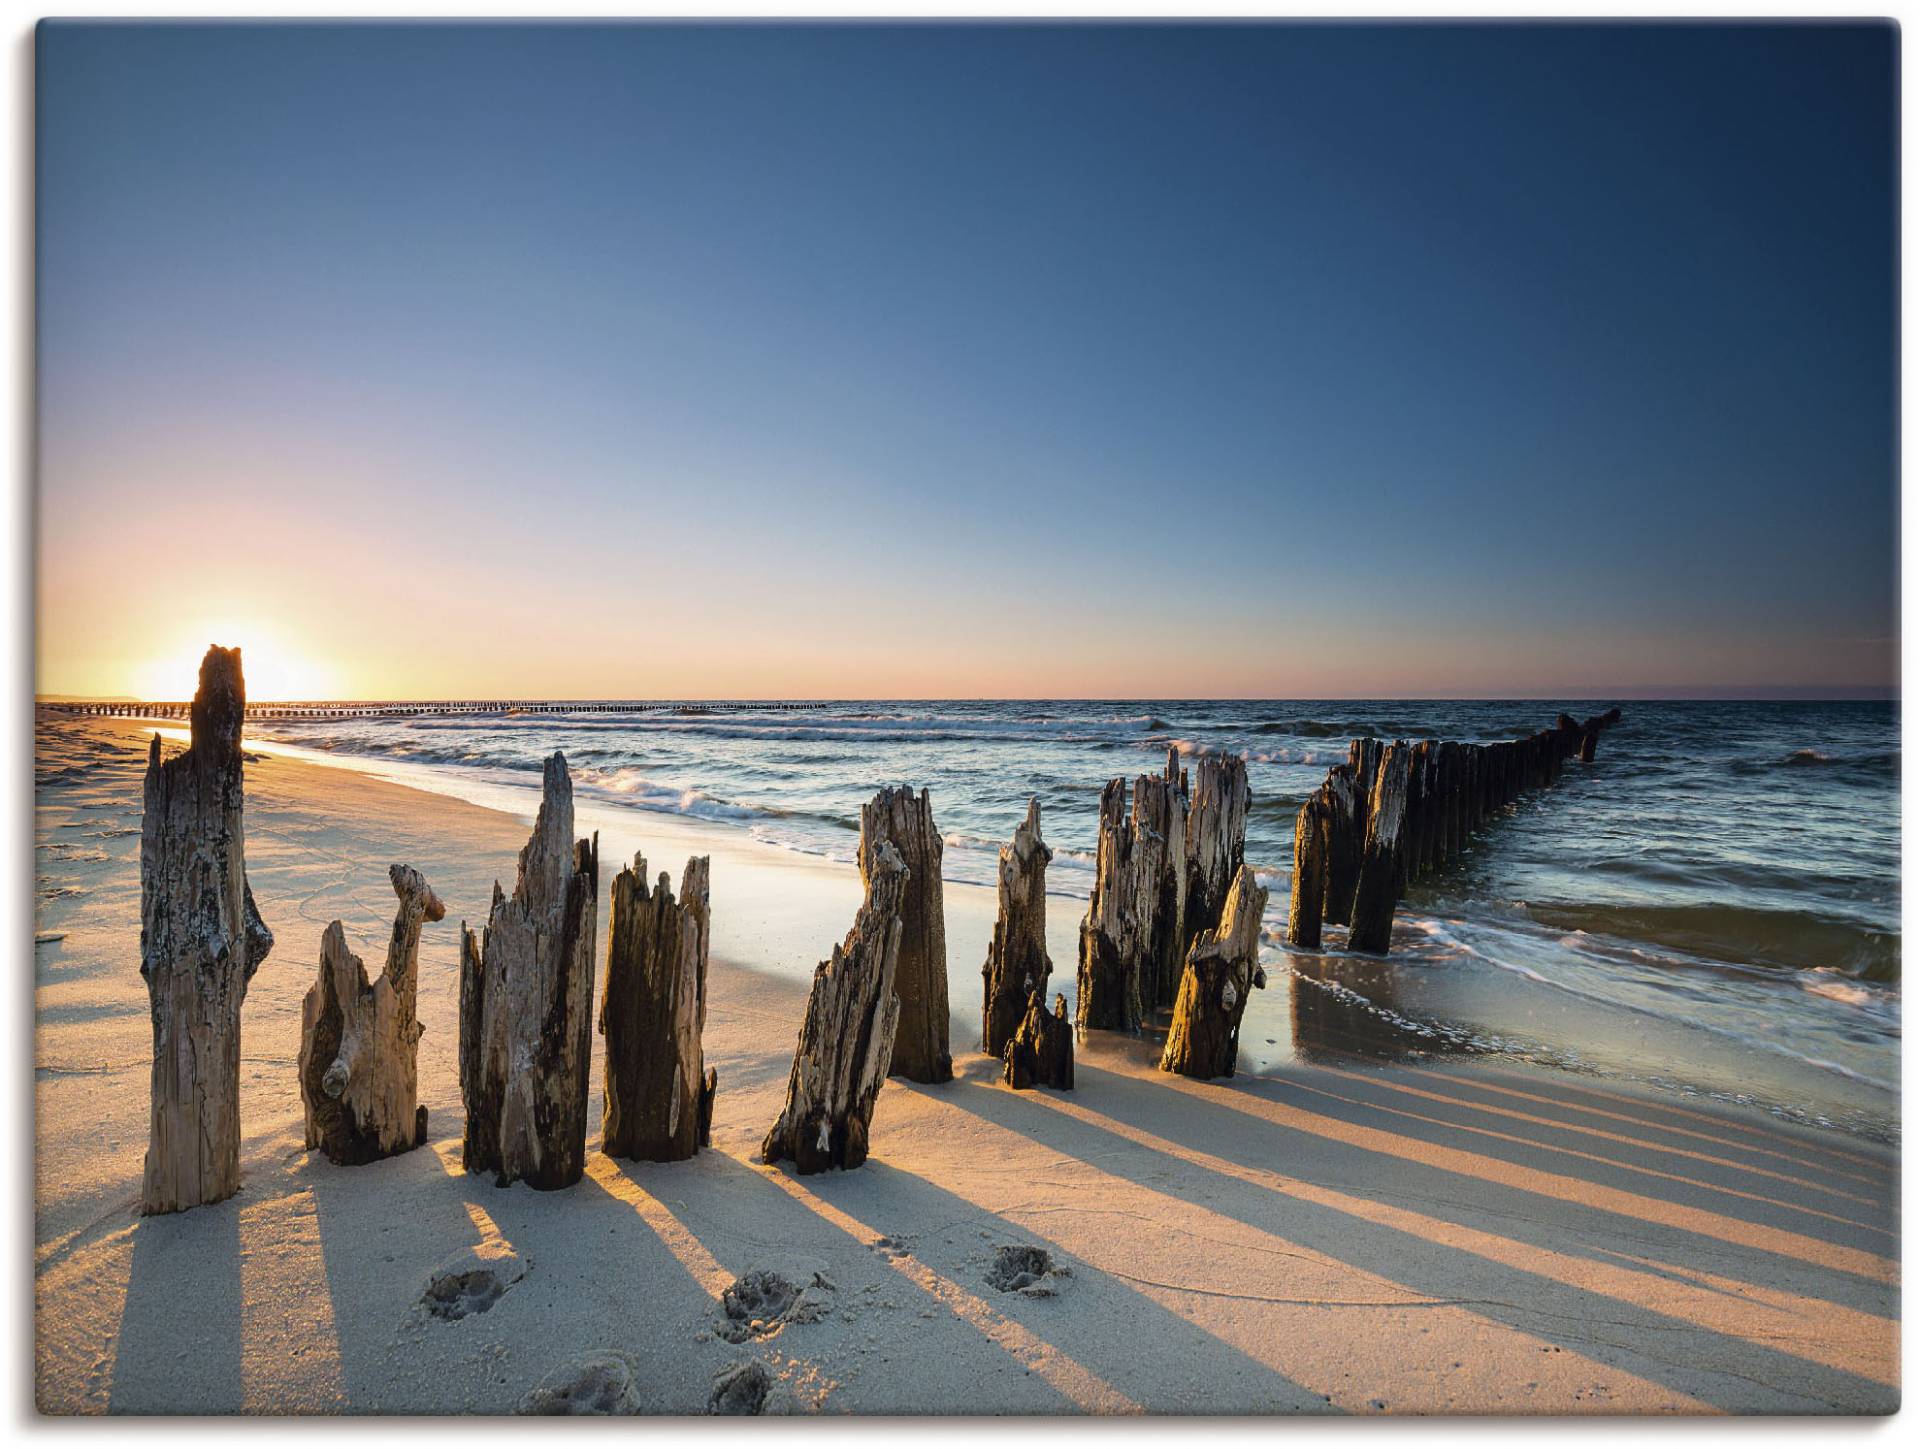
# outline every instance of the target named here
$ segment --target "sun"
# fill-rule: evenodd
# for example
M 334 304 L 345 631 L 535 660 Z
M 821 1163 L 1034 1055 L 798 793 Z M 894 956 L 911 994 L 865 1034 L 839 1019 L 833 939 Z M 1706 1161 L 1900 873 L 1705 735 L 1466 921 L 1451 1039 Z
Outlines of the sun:
M 247 697 L 250 702 L 330 699 L 337 697 L 337 681 L 332 671 L 273 631 L 256 625 L 225 627 L 216 625 L 179 638 L 139 670 L 135 688 L 140 698 L 151 700 L 185 700 L 191 698 L 197 685 L 199 667 L 209 644 L 241 648 Z

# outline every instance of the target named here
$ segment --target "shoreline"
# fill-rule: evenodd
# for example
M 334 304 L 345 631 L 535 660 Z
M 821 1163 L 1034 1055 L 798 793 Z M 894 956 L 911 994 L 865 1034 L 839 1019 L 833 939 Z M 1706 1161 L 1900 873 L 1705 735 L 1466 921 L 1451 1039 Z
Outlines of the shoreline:
M 241 1194 L 173 1218 L 135 1218 L 151 1038 L 137 969 L 137 832 L 146 725 L 92 719 L 39 733 L 36 826 L 42 850 L 38 924 L 64 935 L 36 947 L 36 1395 L 44 1411 L 506 1411 L 547 1372 L 601 1351 L 629 1355 L 648 1410 L 701 1412 L 715 1371 L 748 1356 L 767 1364 L 780 1406 L 836 1412 L 1888 1412 L 1898 1404 L 1896 1155 L 1872 1144 L 1516 1065 L 1294 1065 L 1201 1085 L 1159 1075 L 1143 1042 L 1099 1038 L 1080 1047 L 1079 1091 L 1011 1093 L 977 1051 L 977 968 L 994 915 L 990 889 L 946 887 L 956 1083 L 935 1089 L 891 1082 L 876 1107 L 871 1161 L 855 1172 L 801 1180 L 753 1160 L 784 1085 L 811 968 L 847 930 L 860 896 L 855 872 L 697 821 L 582 802 L 579 832 L 602 828 L 603 890 L 635 844 L 675 877 L 689 849 L 715 857 L 708 1056 L 721 1074 L 712 1151 L 671 1167 L 614 1162 L 597 1153 L 599 1062 L 594 1064 L 587 1181 L 557 1194 L 494 1187 L 460 1172 L 456 1034 L 458 919 L 481 920 L 493 879 L 508 881 L 530 818 L 267 751 L 248 767 L 248 872 L 277 944 L 251 987 L 243 1019 Z M 421 947 L 421 1098 L 430 1113 L 427 1147 L 368 1168 L 337 1168 L 304 1152 L 292 1059 L 322 927 L 338 915 L 356 952 L 373 961 L 391 915 L 387 861 L 416 864 L 449 904 Z M 756 1266 L 827 1281 L 824 1317 L 736 1347 L 714 1333 L 718 1292 Z M 417 1298 L 434 1265 L 484 1242 L 506 1243 L 526 1271 L 490 1311 L 451 1323 L 421 1315 Z M 1052 1298 L 998 1292 L 985 1280 L 993 1248 L 1040 1245 L 1073 1270 Z M 1055 981 L 1072 974 L 1077 911 L 1048 912 Z M 214 1342 L 177 1359 L 169 1326 L 192 1315 Z

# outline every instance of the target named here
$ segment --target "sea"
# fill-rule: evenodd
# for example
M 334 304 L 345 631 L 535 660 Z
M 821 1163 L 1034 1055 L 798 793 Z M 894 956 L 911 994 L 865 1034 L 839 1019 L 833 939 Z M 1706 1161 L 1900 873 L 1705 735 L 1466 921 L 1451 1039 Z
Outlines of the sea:
M 785 851 L 852 862 L 861 804 L 885 783 L 930 789 L 949 881 L 993 885 L 998 850 L 1037 795 L 1053 856 L 1049 895 L 1083 903 L 1091 887 L 1098 796 L 1106 780 L 1160 770 L 1168 753 L 1232 752 L 1246 759 L 1253 796 L 1245 854 L 1271 892 L 1264 955 L 1271 990 L 1241 1039 L 1252 1069 L 1289 1059 L 1501 1059 L 1747 1105 L 1786 1120 L 1897 1143 L 1900 1027 L 1899 716 L 1896 702 L 1622 701 L 1623 722 L 1602 736 L 1596 758 L 1481 827 L 1460 863 L 1410 889 L 1387 957 L 1348 954 L 1331 928 L 1326 951 L 1299 953 L 1284 946 L 1294 816 L 1356 736 L 1489 742 L 1533 733 L 1563 711 L 1584 719 L 1614 700 L 1437 701 L 650 702 L 616 710 L 249 722 L 250 737 L 446 775 L 450 782 L 536 783 L 542 757 L 564 750 L 579 792 L 609 806 L 703 818 Z M 1072 962 L 1056 962 L 1055 982 L 1071 992 Z

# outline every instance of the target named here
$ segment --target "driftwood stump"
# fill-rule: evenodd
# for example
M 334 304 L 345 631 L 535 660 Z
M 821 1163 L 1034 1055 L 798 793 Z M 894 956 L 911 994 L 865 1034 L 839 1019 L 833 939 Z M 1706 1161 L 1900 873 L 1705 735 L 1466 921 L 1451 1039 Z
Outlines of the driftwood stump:
M 593 1022 L 594 948 L 598 880 L 597 839 L 573 841 L 573 803 L 566 761 L 558 752 L 544 764 L 542 801 L 532 836 L 521 853 L 513 896 L 507 899 L 496 881 L 488 922 L 480 938 L 463 925 L 460 995 L 460 1075 L 467 1116 L 463 1163 L 469 1173 L 492 1173 L 501 1187 L 519 1180 L 544 1191 L 570 1186 L 584 1173 L 588 1082 Z
M 1321 946 L 1321 925 L 1327 890 L 1332 808 L 1328 802 L 1329 787 L 1324 784 L 1302 804 L 1296 822 L 1288 931 L 1289 944 L 1314 951 Z
M 881 789 L 862 810 L 860 861 L 871 859 L 869 843 L 883 838 L 891 842 L 909 872 L 901 907 L 902 936 L 894 985 L 901 1004 L 889 1074 L 924 1083 L 943 1083 L 953 1078 L 949 1039 L 949 999 L 943 903 L 942 840 L 934 822 L 928 792 L 892 787 Z
M 1145 953 L 1139 968 L 1142 1013 L 1171 1005 L 1176 997 L 1187 936 L 1185 930 L 1187 880 L 1188 778 L 1179 765 L 1177 751 L 1170 747 L 1164 776 L 1142 775 L 1135 780 L 1131 825 L 1133 834 L 1132 863 L 1137 875 L 1135 898 L 1145 917 L 1142 945 Z
M 1348 941 L 1351 950 L 1383 954 L 1388 949 L 1395 907 L 1399 898 L 1402 869 L 1401 857 L 1408 797 L 1411 753 L 1405 742 L 1397 742 L 1384 748 L 1372 790 L 1368 824 Z
M 1045 1011 L 1043 995 L 1035 992 L 1017 1030 L 1003 1052 L 1003 1080 L 1017 1091 L 1040 1085 L 1069 1091 L 1073 1086 L 1073 1029 L 1068 1020 L 1064 995 L 1056 995 L 1053 1013 Z
M 1188 851 L 1188 782 L 1171 748 L 1163 776 L 1141 775 L 1134 781 L 1130 813 L 1125 779 L 1110 780 L 1102 795 L 1094 890 L 1082 926 L 1076 1014 L 1079 1027 L 1138 1031 L 1145 1014 L 1172 1002 L 1185 941 Z
M 417 1018 L 418 952 L 423 923 L 443 920 L 445 906 L 414 868 L 395 863 L 388 874 L 399 901 L 382 976 L 370 985 L 363 962 L 349 950 L 342 922 L 334 920 L 323 934 L 318 979 L 304 999 L 298 1071 L 304 1108 L 306 1147 L 320 1150 L 336 1165 L 359 1165 L 411 1150 L 426 1140 L 427 1108 L 418 1104 L 416 1045 L 424 1030 Z
M 1077 981 L 1076 1020 L 1079 1028 L 1138 1032 L 1141 1023 L 1140 964 L 1145 956 L 1146 923 L 1137 898 L 1138 875 L 1133 862 L 1134 836 L 1127 813 L 1126 780 L 1115 778 L 1103 788 L 1098 827 L 1095 880 L 1081 931 Z
M 1052 967 L 1046 944 L 1045 871 L 1053 855 L 1041 837 L 1040 801 L 1032 798 L 1024 821 L 1016 830 L 1010 843 L 1000 848 L 998 862 L 998 913 L 983 972 L 982 1050 L 989 1056 L 1001 1058 L 1023 1019 L 1029 999 L 1044 995 Z
M 685 865 L 678 902 L 664 871 L 649 895 L 645 857 L 636 853 L 632 867 L 620 871 L 612 883 L 609 949 L 599 1025 L 606 1040 L 602 1151 L 613 1157 L 654 1161 L 682 1161 L 710 1143 L 710 1123 L 718 1075 L 703 1064 L 702 1035 L 706 1013 L 709 933 L 709 858 L 693 856 Z
M 1239 1032 L 1250 991 L 1267 983 L 1258 959 L 1262 916 L 1268 892 L 1257 884 L 1251 867 L 1240 866 L 1225 901 L 1220 924 L 1197 937 L 1185 961 L 1180 992 L 1160 1064 L 1161 1070 L 1197 1078 L 1231 1077 L 1236 1069 Z
M 816 970 L 792 1065 L 784 1108 L 762 1145 L 762 1158 L 769 1164 L 790 1159 L 802 1175 L 837 1167 L 853 1169 L 866 1160 L 872 1110 L 888 1072 L 900 1007 L 894 986 L 902 929 L 900 914 L 909 871 L 890 841 L 874 839 L 861 867 L 867 895 L 848 936 Z
M 1251 797 L 1245 760 L 1239 756 L 1209 752 L 1196 761 L 1191 806 L 1187 821 L 1187 885 L 1185 894 L 1182 957 L 1191 941 L 1219 924 L 1228 892 L 1244 858 L 1246 830 Z
M 142 1213 L 160 1214 L 224 1200 L 238 1190 L 240 1013 L 249 982 L 274 943 L 255 906 L 245 874 L 241 738 L 246 697 L 239 650 L 211 647 L 204 658 L 190 711 L 191 743 L 186 751 L 163 762 L 159 735 L 153 736 L 145 776 L 141 850 L 141 973 L 148 986 L 154 1049 L 150 1081 L 150 1135 L 143 1176 Z

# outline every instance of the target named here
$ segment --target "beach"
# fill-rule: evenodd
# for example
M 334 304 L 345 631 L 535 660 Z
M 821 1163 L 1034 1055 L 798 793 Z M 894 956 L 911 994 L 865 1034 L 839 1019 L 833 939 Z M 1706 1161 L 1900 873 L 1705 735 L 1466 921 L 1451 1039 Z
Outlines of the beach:
M 1897 1157 L 1892 1146 L 1729 1104 L 1490 1057 L 1261 1056 L 1230 1081 L 1190 1082 L 1155 1070 L 1155 1041 L 1099 1034 L 1079 1045 L 1074 1092 L 1010 1092 L 977 1050 L 979 974 L 995 905 L 985 885 L 948 883 L 946 899 L 956 1081 L 935 1088 L 890 1081 L 875 1108 L 870 1160 L 856 1171 L 801 1178 L 756 1160 L 779 1105 L 806 997 L 806 974 L 851 924 L 861 887 L 845 861 L 772 847 L 698 816 L 584 805 L 579 829 L 601 831 L 601 965 L 610 879 L 636 850 L 677 879 L 687 853 L 712 855 L 714 934 L 704 1051 L 720 1076 L 711 1150 L 672 1166 L 619 1162 L 598 1154 L 599 1041 L 584 1182 L 553 1194 L 464 1174 L 456 1059 L 459 921 L 480 924 L 496 878 L 509 887 L 534 806 L 528 790 L 464 800 L 261 746 L 247 764 L 247 873 L 276 945 L 251 984 L 242 1019 L 242 1192 L 226 1202 L 167 1217 L 137 1217 L 151 1039 L 138 963 L 140 784 L 150 730 L 130 721 L 41 717 L 37 738 L 35 1387 L 42 1412 L 509 1413 L 539 1382 L 602 1354 L 625 1360 L 644 1411 L 704 1413 L 717 1375 L 747 1358 L 767 1366 L 772 1413 L 1886 1413 L 1898 1406 Z M 339 1168 L 305 1150 L 294 1058 L 323 928 L 336 917 L 375 973 L 394 908 L 386 867 L 417 867 L 449 907 L 421 944 L 419 1073 L 428 1144 L 371 1166 Z M 805 1310 L 752 1336 L 724 1316 L 724 1290 L 751 1270 L 773 1270 L 804 1289 Z M 480 1260 L 506 1289 L 483 1311 L 447 1320 L 421 1303 L 435 1272 Z M 1079 903 L 1048 903 L 1055 988 L 1071 988 Z M 1042 1248 L 1055 1268 L 1023 1291 L 993 1283 L 999 1249 Z M 1277 976 L 1261 1010 L 1280 1011 L 1299 983 Z

